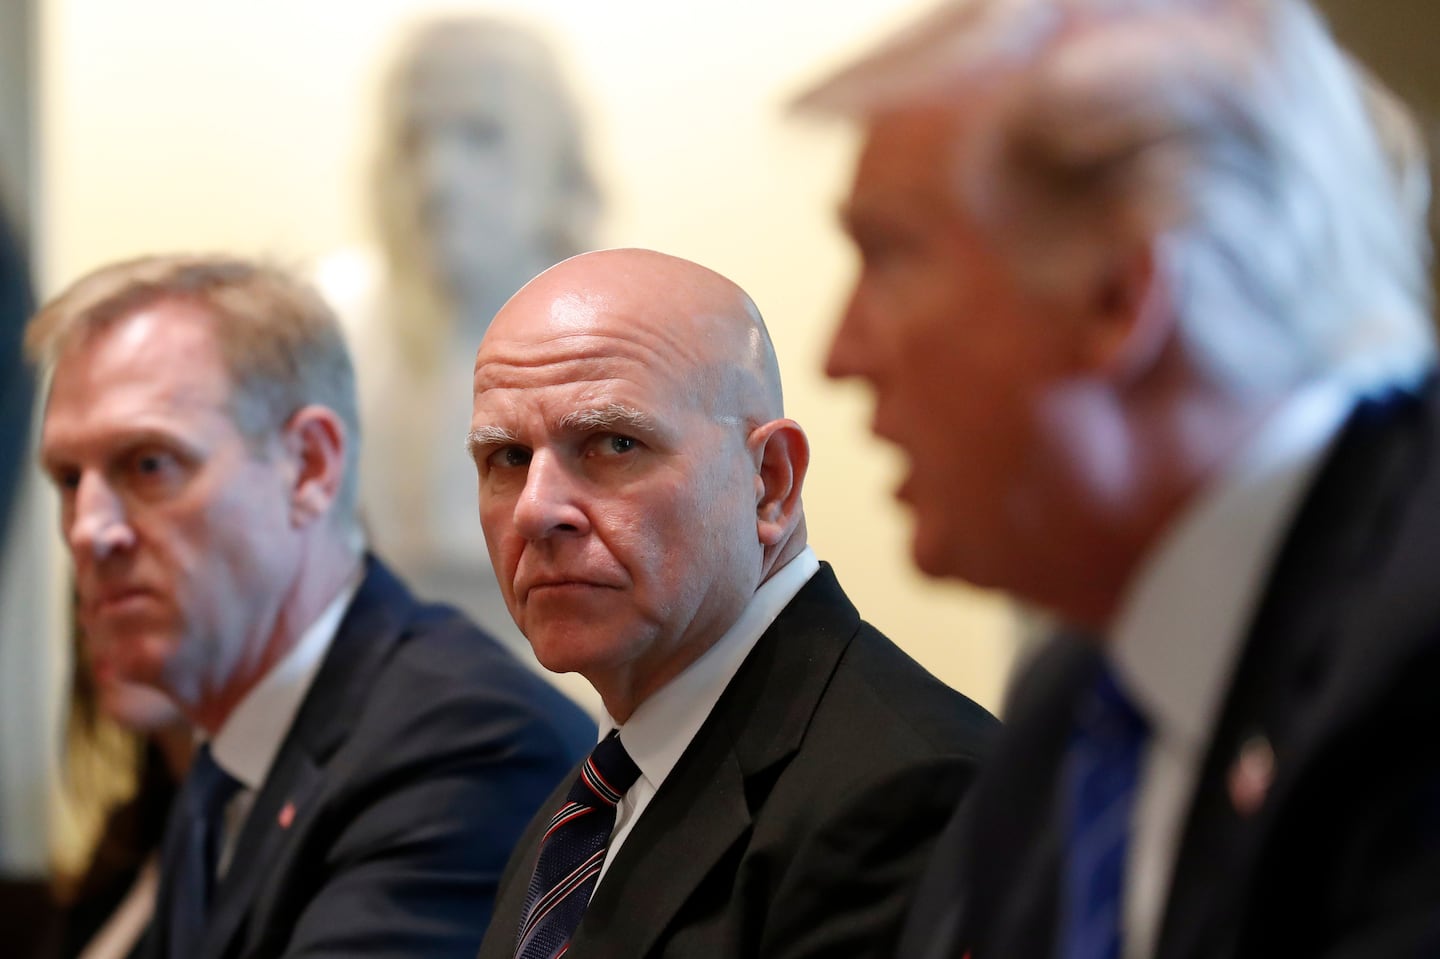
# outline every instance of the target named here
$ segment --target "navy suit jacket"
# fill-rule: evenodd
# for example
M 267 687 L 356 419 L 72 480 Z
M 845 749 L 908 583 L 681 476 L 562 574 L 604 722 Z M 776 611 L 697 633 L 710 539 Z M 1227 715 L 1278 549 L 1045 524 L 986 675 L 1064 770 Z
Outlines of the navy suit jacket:
M 659 957 L 761 959 L 853 959 L 882 953 L 897 933 L 906 902 L 933 840 L 970 782 L 996 723 L 985 710 L 937 680 L 859 616 L 824 563 L 756 644 L 610 864 L 566 955 L 578 959 Z M 525 835 L 508 870 L 480 959 L 510 959 L 545 823 L 568 789 L 568 781 L 550 799 Z
M 420 604 L 374 557 L 245 822 L 210 915 L 201 959 L 359 957 L 472 958 L 488 923 L 498 880 L 512 847 L 539 804 L 595 741 L 595 725 L 581 711 L 453 609 Z M 146 948 L 158 949 L 163 932 L 156 923 Z
M 1296 956 L 1365 959 L 1440 955 L 1440 593 L 1440 394 L 1431 383 L 1420 396 L 1398 394 L 1362 404 L 1351 417 L 1307 497 L 1274 565 L 1211 740 L 1182 834 L 1155 955 L 1168 959 Z M 1064 831 L 1057 802 L 1059 774 L 1075 707 L 1100 662 L 1093 645 L 1061 637 L 1044 650 L 1016 688 L 1005 732 L 967 808 L 939 845 L 897 954 L 922 959 L 971 953 L 975 959 L 1049 959 L 1054 955 Z M 1258 809 L 1237 800 L 1230 783 L 1239 755 L 1261 737 L 1274 753 L 1274 775 Z
M 28 442 L 35 384 L 32 370 L 22 355 L 23 331 L 33 309 L 26 262 L 17 239 L 4 217 L 0 214 L 0 542 L 4 541 L 12 509 L 25 470 L 32 467 L 29 461 Z

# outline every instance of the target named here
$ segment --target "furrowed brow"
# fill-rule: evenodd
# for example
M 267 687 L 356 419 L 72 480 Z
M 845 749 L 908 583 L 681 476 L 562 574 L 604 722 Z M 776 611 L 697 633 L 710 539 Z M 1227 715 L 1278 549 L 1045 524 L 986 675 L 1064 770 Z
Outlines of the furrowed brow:
M 638 410 L 618 404 L 611 404 L 602 407 L 572 411 L 561 417 L 557 425 L 564 432 L 586 433 L 591 432 L 628 431 L 647 433 L 655 432 L 655 421 L 647 414 Z

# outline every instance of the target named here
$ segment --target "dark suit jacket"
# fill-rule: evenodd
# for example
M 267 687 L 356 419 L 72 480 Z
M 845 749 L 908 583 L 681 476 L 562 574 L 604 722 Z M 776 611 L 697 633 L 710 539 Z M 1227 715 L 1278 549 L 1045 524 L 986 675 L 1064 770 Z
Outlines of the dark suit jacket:
M 34 306 L 31 298 L 27 265 L 19 242 L 0 209 L 0 542 L 4 542 L 12 509 L 25 469 L 32 468 L 28 455 L 28 441 L 35 383 L 32 369 L 24 360 L 22 348 L 23 331 Z
M 1373 957 L 1440 955 L 1440 613 L 1440 401 L 1432 384 L 1421 397 L 1395 395 L 1361 405 L 1347 424 L 1300 512 L 1274 565 L 1208 750 L 1185 827 L 1162 920 L 1157 955 L 1164 957 Z M 915 957 L 959 955 L 967 938 L 975 959 L 1054 956 L 1059 864 L 1064 837 L 1057 806 L 1058 775 L 1076 701 L 1100 662 L 1093 646 L 1061 637 L 1043 652 L 1016 689 L 1006 731 L 965 815 L 938 851 L 907 927 L 902 954 Z M 1229 783 L 1236 759 L 1251 737 L 1265 737 L 1275 756 L 1275 774 L 1260 808 L 1248 815 L 1236 807 Z
M 995 721 L 983 709 L 938 681 L 860 618 L 824 565 L 763 635 L 634 827 L 603 878 L 567 955 L 580 959 L 604 957 L 861 957 L 879 952 L 897 933 L 904 903 L 933 838 L 970 782 Z M 545 819 L 561 800 L 568 783 L 554 794 L 524 836 L 506 874 L 481 959 L 507 959 L 511 954 Z
M 213 905 L 201 959 L 274 959 L 278 957 L 473 957 L 489 919 L 498 878 L 517 838 L 543 799 L 595 741 L 595 726 L 582 712 L 485 634 L 447 607 L 421 605 L 374 558 L 246 820 Z

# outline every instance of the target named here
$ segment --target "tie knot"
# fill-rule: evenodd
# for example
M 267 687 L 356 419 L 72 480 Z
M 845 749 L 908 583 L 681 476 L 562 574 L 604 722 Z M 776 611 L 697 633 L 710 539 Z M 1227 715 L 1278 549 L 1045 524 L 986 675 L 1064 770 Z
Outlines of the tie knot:
M 607 735 L 595 748 L 583 766 L 572 797 L 575 801 L 586 802 L 592 805 L 598 802 L 611 806 L 615 805 L 634 784 L 641 774 L 639 768 L 627 753 L 616 730 Z
M 201 745 L 196 751 L 189 774 L 192 785 L 191 790 L 195 811 L 207 820 L 212 820 L 241 787 L 241 783 L 222 768 L 214 759 L 209 742 Z

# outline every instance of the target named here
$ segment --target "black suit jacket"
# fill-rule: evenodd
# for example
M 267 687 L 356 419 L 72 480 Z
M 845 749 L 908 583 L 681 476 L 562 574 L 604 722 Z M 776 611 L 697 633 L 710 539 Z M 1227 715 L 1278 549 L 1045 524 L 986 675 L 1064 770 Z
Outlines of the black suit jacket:
M 581 959 L 604 957 L 859 957 L 879 953 L 898 930 L 905 901 L 932 840 L 970 782 L 995 721 L 983 709 L 935 679 L 856 614 L 827 565 L 822 567 L 762 636 L 615 856 L 566 955 Z M 561 800 L 568 784 L 557 790 L 528 830 L 508 868 L 481 959 L 507 959 L 511 954 L 545 819 Z
M 595 725 L 571 703 L 451 608 L 421 605 L 374 558 L 254 802 L 215 898 L 200 959 L 274 959 L 278 957 L 473 957 L 487 924 L 500 874 L 517 838 L 544 797 L 594 743 Z M 158 922 L 148 948 L 161 946 Z
M 1373 957 L 1440 955 L 1440 614 L 1440 404 L 1433 384 L 1419 397 L 1398 394 L 1362 404 L 1350 419 L 1305 502 L 1274 565 L 1209 746 L 1179 847 L 1156 952 L 1159 957 Z M 1003 738 L 964 815 L 938 849 L 902 942 L 904 956 L 959 956 L 968 944 L 975 959 L 1053 957 L 1063 832 L 1058 813 L 1059 772 L 1076 702 L 1100 663 L 1092 645 L 1061 637 L 1042 653 L 1016 689 Z M 1239 809 L 1230 784 L 1237 757 L 1256 736 L 1270 743 L 1275 773 L 1258 811 Z

